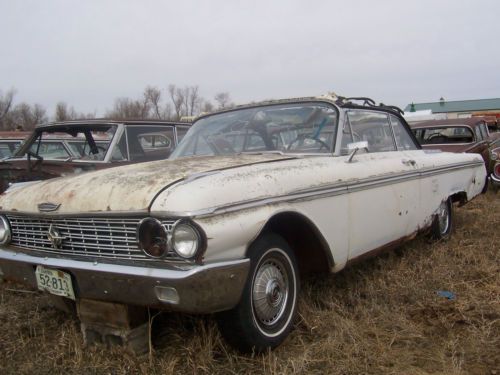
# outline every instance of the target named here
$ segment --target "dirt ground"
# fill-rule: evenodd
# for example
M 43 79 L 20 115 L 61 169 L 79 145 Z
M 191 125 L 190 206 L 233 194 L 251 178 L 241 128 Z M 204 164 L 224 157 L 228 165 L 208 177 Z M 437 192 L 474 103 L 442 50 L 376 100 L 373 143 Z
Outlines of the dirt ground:
M 333 275 L 303 280 L 299 312 L 294 331 L 281 347 L 266 354 L 244 356 L 228 347 L 219 335 L 213 317 L 196 317 L 164 313 L 154 318 L 152 340 L 154 348 L 148 355 L 136 356 L 116 347 L 111 349 L 101 346 L 84 347 L 78 320 L 52 308 L 47 297 L 41 293 L 22 290 L 22 286 L 4 283 L 0 287 L 0 374 L 81 374 L 121 374 L 138 373 L 161 374 L 202 374 L 206 373 L 237 374 L 244 373 L 289 374 L 293 373 L 342 374 L 500 374 L 500 193 L 495 195 L 491 192 L 456 210 L 455 233 L 449 242 L 430 243 L 424 236 L 414 240 L 400 248 Z M 453 292 L 454 300 L 441 296 L 438 291 Z

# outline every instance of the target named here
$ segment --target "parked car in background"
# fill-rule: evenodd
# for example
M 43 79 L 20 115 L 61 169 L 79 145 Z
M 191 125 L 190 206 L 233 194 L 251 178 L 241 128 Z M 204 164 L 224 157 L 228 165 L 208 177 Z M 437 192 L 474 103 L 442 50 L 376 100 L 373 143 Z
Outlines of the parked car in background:
M 83 121 L 71 121 L 38 126 L 17 151 L 0 162 L 0 192 L 6 190 L 9 184 L 40 180 L 93 170 L 113 167 L 127 164 L 168 158 L 170 154 L 189 128 L 190 124 L 183 122 L 146 121 L 81 120 Z
M 500 151 L 500 133 L 490 133 L 487 120 L 482 117 L 472 117 L 470 118 L 452 119 L 420 122 L 411 125 L 412 131 L 423 149 L 435 149 L 444 151 L 460 153 L 460 152 L 481 154 L 489 175 L 491 174 L 497 153 Z
M 400 113 L 396 108 L 376 105 L 372 100 L 326 96 L 283 100 L 253 104 L 202 116 L 194 124 L 169 159 L 70 176 L 9 190 L 0 196 L 0 271 L 4 279 L 19 281 L 69 300 L 76 300 L 84 310 L 89 301 L 140 306 L 195 313 L 217 313 L 219 327 L 226 340 L 243 351 L 262 351 L 281 344 L 292 328 L 297 309 L 300 277 L 306 273 L 337 272 L 353 262 L 373 253 L 396 246 L 423 231 L 430 230 L 435 238 L 449 238 L 453 225 L 453 203 L 465 204 L 484 189 L 486 171 L 480 155 L 423 151 Z M 86 130 L 111 132 L 111 147 L 125 139 L 116 137 L 120 128 L 114 123 Z M 119 160 L 133 148 L 115 148 Z
M 16 131 L 0 131 L 0 160 L 6 158 L 11 157 L 24 140 L 26 138 L 31 134 L 30 132 Z
M 483 113 L 476 113 L 472 115 L 472 118 L 482 117 L 485 121 L 491 134 L 492 133 L 500 132 L 500 113 L 498 112 L 485 112 Z

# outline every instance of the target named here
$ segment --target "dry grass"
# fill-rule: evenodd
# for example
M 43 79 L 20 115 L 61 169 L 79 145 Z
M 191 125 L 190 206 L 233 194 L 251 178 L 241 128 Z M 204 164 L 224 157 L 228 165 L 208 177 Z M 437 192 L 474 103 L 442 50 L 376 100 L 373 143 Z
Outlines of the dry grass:
M 212 317 L 192 317 L 181 315 L 163 314 L 155 319 L 155 351 L 150 355 L 137 357 L 117 348 L 110 349 L 100 346 L 84 348 L 77 320 L 51 308 L 46 297 L 38 293 L 13 292 L 7 289 L 20 287 L 7 284 L 0 286 L 0 374 L 89 373 L 104 374 L 147 373 L 154 374 L 187 373 L 248 373 L 289 374 L 293 373 L 374 374 L 500 374 L 500 196 L 490 192 L 457 211 L 454 237 L 448 242 L 430 243 L 424 238 L 419 238 L 394 251 L 334 275 L 307 280 L 303 283 L 298 320 L 294 331 L 281 348 L 263 355 L 244 356 L 232 350 L 222 341 Z M 456 293 L 456 300 L 448 300 L 437 295 L 437 290 L 447 290 Z

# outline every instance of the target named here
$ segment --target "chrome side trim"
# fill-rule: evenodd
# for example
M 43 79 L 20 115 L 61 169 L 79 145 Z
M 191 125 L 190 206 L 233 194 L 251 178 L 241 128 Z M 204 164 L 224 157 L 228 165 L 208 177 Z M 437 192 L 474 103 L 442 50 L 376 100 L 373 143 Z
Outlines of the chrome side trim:
M 208 208 L 201 210 L 186 212 L 167 211 L 163 212 L 154 212 L 154 216 L 165 217 L 195 217 L 200 218 L 215 215 L 223 214 L 270 204 L 303 200 L 316 199 L 365 190 L 384 186 L 400 182 L 414 180 L 423 177 L 427 177 L 455 170 L 472 168 L 485 165 L 482 161 L 461 163 L 448 166 L 433 168 L 421 171 L 410 171 L 388 176 L 380 176 L 357 180 L 355 183 L 351 182 L 343 182 L 326 186 L 320 188 L 297 191 L 282 195 L 239 202 L 222 206 Z
M 323 198 L 362 190 L 408 180 L 436 175 L 453 170 L 464 169 L 484 166 L 484 161 L 477 161 L 473 162 L 466 162 L 446 166 L 431 168 L 426 170 L 405 172 L 399 174 L 387 176 L 380 176 L 359 180 L 355 182 L 344 182 L 330 185 L 319 188 L 296 191 L 283 195 L 238 202 L 222 206 L 193 211 L 175 211 L 153 212 L 153 217 L 166 218 L 174 218 L 203 217 L 231 212 L 275 203 L 290 202 L 298 200 L 303 200 Z M 56 218 L 76 217 L 128 217 L 147 216 L 151 214 L 149 209 L 134 211 L 115 211 L 59 213 L 49 212 L 43 214 L 43 218 L 48 216 Z M 41 216 L 39 212 L 0 211 L 1 213 L 22 216 Z M 175 181 L 171 186 L 180 181 Z M 157 198 L 155 197 L 152 202 Z

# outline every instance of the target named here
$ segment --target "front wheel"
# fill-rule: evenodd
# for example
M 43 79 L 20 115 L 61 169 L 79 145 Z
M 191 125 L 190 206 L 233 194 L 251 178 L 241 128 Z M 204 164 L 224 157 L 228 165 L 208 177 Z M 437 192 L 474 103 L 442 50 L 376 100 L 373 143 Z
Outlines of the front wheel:
M 452 202 L 450 197 L 445 201 L 443 201 L 439 207 L 435 216 L 431 231 L 433 239 L 440 240 L 445 240 L 450 239 L 453 225 L 453 207 Z
M 219 313 L 217 317 L 219 328 L 224 338 L 234 347 L 244 352 L 260 352 L 269 348 L 274 348 L 283 342 L 291 330 L 296 312 L 299 283 L 299 277 L 295 257 L 292 250 L 283 238 L 275 234 L 265 234 L 258 238 L 249 249 L 250 261 L 250 270 L 241 299 L 237 306 L 231 310 Z

